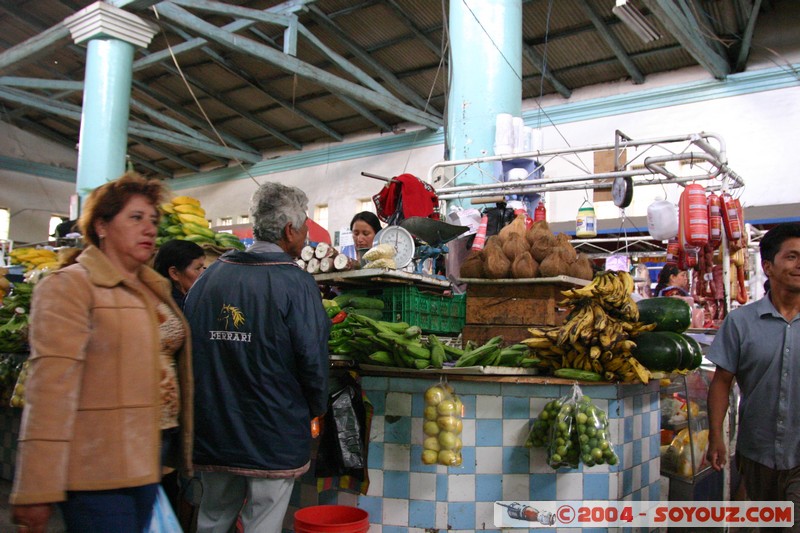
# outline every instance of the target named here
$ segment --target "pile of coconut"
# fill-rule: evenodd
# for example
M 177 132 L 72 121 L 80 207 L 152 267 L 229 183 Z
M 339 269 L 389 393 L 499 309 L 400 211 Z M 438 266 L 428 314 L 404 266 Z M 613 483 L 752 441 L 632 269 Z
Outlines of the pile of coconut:
M 501 229 L 499 233 L 488 238 L 483 250 L 471 252 L 461 265 L 459 277 L 463 279 L 477 278 L 500 279 L 508 278 L 523 279 L 542 277 L 546 278 L 564 275 L 589 280 L 593 279 L 593 270 L 589 259 L 585 254 L 576 252 L 570 241 L 571 237 L 563 233 L 553 234 L 546 221 L 536 221 L 530 229 L 526 229 L 525 215 L 518 215 L 510 224 Z

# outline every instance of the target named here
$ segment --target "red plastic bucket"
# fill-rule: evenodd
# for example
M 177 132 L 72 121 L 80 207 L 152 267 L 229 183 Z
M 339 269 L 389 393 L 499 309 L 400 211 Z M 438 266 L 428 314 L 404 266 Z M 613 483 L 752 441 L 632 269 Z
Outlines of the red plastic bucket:
M 296 533 L 367 533 L 369 526 L 369 516 L 367 512 L 359 508 L 339 505 L 322 505 L 303 508 L 294 513 L 294 528 Z

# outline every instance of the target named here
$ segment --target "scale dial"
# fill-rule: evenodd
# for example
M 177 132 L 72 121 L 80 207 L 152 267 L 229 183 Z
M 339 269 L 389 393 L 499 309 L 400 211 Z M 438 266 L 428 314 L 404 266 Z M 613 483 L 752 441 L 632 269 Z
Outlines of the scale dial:
M 412 260 L 415 254 L 415 246 L 413 236 L 405 229 L 399 226 L 389 226 L 379 231 L 376 235 L 373 242 L 373 246 L 380 244 L 390 244 L 395 247 L 396 253 L 394 260 L 397 268 L 400 269 L 406 267 Z
M 616 177 L 613 182 L 611 192 L 613 201 L 615 205 L 623 209 L 629 206 L 632 202 L 633 190 L 633 179 L 630 177 Z

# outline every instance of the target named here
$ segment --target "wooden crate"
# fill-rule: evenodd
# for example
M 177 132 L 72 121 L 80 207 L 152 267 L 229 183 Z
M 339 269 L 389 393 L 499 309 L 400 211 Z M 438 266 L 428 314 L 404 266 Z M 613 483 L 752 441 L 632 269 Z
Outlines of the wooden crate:
M 575 280 L 574 278 L 560 277 L 552 281 L 538 280 L 500 280 L 495 283 L 485 281 L 467 284 L 466 323 L 462 331 L 464 343 L 470 340 L 481 345 L 496 335 L 502 335 L 506 344 L 515 343 L 529 337 L 528 328 L 539 325 L 550 326 L 557 326 L 562 324 L 569 310 L 558 305 L 564 298 L 560 291 L 585 284 L 584 280 Z

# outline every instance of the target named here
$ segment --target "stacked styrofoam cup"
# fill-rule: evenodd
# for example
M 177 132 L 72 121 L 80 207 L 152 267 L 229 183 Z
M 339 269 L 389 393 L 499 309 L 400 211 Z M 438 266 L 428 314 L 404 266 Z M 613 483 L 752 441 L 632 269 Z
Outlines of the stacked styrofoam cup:
M 496 116 L 496 125 L 494 149 L 495 155 L 504 155 L 512 153 L 514 148 L 514 127 L 512 115 L 507 113 L 501 113 Z
M 542 150 L 543 142 L 541 129 L 535 128 L 531 128 L 530 134 L 529 145 L 529 151 L 538 151 Z
M 526 153 L 531 151 L 531 136 L 532 128 L 524 125 L 522 135 L 522 153 Z
M 513 153 L 522 153 L 524 150 L 524 141 L 523 137 L 524 131 L 524 123 L 522 117 L 513 117 L 513 128 L 514 136 Z

